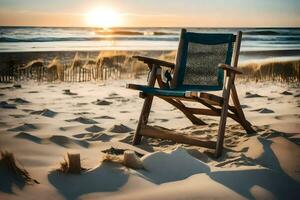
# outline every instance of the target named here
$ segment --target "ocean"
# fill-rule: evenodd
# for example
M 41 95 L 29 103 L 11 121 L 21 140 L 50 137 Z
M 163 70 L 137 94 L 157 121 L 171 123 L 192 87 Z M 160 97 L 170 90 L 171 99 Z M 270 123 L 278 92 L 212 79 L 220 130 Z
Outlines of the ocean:
M 90 51 L 113 50 L 135 50 L 177 50 L 180 28 L 121 28 L 110 30 L 105 30 L 97 28 L 86 28 L 62 27 L 0 27 L 0 52 L 29 52 L 52 51 Z M 243 36 L 241 50 L 244 59 L 247 59 L 247 56 L 252 58 L 281 57 L 300 57 L 300 28 L 188 28 L 188 31 L 210 33 L 234 33 L 241 29 Z

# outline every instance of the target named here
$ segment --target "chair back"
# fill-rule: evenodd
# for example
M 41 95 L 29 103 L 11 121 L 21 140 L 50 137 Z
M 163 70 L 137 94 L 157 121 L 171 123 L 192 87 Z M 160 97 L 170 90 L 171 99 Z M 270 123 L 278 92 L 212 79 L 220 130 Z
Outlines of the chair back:
M 176 63 L 174 71 L 174 75 L 171 84 L 171 88 L 175 89 L 190 90 L 221 90 L 223 87 L 224 74 L 223 70 L 218 67 L 218 63 L 224 63 L 230 65 L 232 59 L 234 43 L 236 42 L 236 35 L 232 34 L 214 33 L 201 33 L 187 32 L 186 29 L 182 29 L 181 32 L 179 45 L 176 59 Z M 239 51 L 239 48 L 235 48 L 235 51 Z

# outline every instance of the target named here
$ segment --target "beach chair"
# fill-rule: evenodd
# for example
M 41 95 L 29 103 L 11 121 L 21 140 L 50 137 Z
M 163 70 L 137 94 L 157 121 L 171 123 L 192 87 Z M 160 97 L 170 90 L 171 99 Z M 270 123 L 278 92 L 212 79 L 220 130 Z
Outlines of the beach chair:
M 237 122 L 245 129 L 248 134 L 255 132 L 250 124 L 246 119 L 240 104 L 234 82 L 235 76 L 242 73 L 237 67 L 241 41 L 242 33 L 238 31 L 237 35 L 232 34 L 210 33 L 201 33 L 187 32 L 186 29 L 182 29 L 175 64 L 152 58 L 139 56 L 135 56 L 135 58 L 147 64 L 150 70 L 147 85 L 127 84 L 127 88 L 140 91 L 140 97 L 144 98 L 144 102 L 133 141 L 133 145 L 140 144 L 142 136 L 171 140 L 176 142 L 205 147 L 210 149 L 214 149 L 214 156 L 219 157 L 222 153 L 226 121 L 227 116 L 231 118 Z M 217 141 L 207 141 L 198 139 L 198 138 L 172 132 L 167 129 L 160 127 L 147 125 L 149 114 L 154 96 L 162 99 L 176 107 L 195 125 L 203 125 L 207 124 L 195 115 L 199 115 L 220 116 Z M 183 101 L 190 101 L 202 103 L 206 108 L 196 108 L 185 105 Z M 222 91 L 222 96 L 209 93 L 213 91 Z M 232 105 L 229 104 L 230 94 L 232 101 Z M 162 68 L 168 69 L 162 74 Z M 159 87 L 155 87 L 156 81 Z

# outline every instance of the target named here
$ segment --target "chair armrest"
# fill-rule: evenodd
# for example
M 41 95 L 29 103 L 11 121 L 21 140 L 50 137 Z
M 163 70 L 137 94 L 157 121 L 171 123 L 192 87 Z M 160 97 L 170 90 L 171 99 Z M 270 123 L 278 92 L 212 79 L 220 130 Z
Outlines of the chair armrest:
M 173 63 L 172 63 L 165 61 L 153 58 L 141 56 L 134 56 L 132 57 L 138 59 L 138 60 L 148 64 L 155 64 L 161 66 L 167 67 L 173 69 L 175 68 L 175 64 Z
M 239 70 L 235 67 L 233 67 L 229 65 L 221 63 L 217 66 L 220 68 L 222 68 L 222 69 L 227 71 L 230 72 L 237 74 L 243 74 L 243 72 Z

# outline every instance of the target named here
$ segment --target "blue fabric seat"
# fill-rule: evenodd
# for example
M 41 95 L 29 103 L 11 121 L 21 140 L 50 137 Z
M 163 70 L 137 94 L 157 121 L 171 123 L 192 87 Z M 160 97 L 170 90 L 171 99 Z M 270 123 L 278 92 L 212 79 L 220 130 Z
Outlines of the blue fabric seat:
M 200 87 L 196 88 L 179 88 L 173 89 L 165 88 L 167 89 L 161 88 L 157 88 L 144 85 L 130 84 L 127 85 L 128 88 L 138 90 L 146 94 L 150 94 L 154 96 L 168 96 L 181 97 L 185 97 L 185 92 L 190 91 L 195 91 L 199 92 L 206 91 L 215 91 L 219 90 L 219 88 L 205 87 L 204 85 L 201 90 Z
M 143 93 L 150 94 L 156 96 L 156 95 L 161 96 L 169 96 L 184 97 L 185 95 L 186 90 L 170 89 L 165 89 L 150 87 L 145 85 L 141 85 L 129 84 L 128 86 L 129 88 L 142 91 Z

